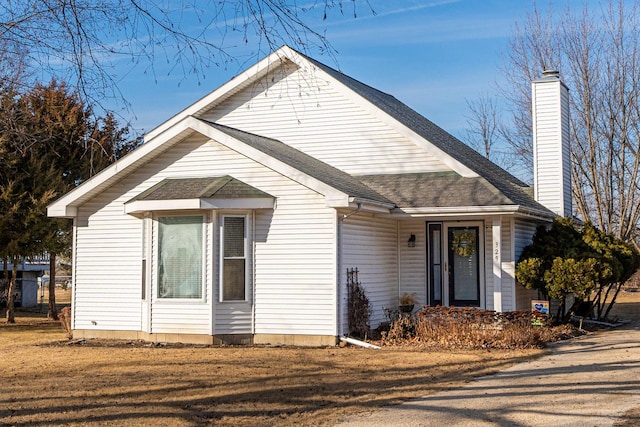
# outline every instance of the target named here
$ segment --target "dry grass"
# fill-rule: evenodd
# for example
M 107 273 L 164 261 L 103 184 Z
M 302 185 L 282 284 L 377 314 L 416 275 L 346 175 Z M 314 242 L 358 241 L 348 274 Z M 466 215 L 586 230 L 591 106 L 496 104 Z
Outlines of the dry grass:
M 610 319 L 615 320 L 630 320 L 640 320 L 640 291 L 635 290 L 631 292 L 622 291 L 618 296 L 609 316 Z
M 62 305 L 67 305 L 71 303 L 71 298 L 72 292 L 70 288 L 64 289 L 60 287 L 56 287 L 55 293 L 56 303 Z M 40 299 L 40 295 L 38 295 L 38 302 L 41 302 L 46 305 L 49 302 L 48 291 L 49 290 L 45 289 L 42 301 Z
M 540 350 L 510 351 L 423 352 L 415 349 L 387 348 L 377 351 L 351 347 L 307 349 L 292 348 L 167 346 L 161 347 L 133 343 L 88 341 L 84 344 L 69 345 L 60 323 L 51 323 L 40 317 L 19 312 L 16 325 L 0 324 L 0 354 L 9 355 L 0 366 L 0 377 L 4 380 L 0 403 L 0 425 L 160 425 L 187 426 L 207 424 L 218 425 L 314 425 L 331 424 L 346 415 L 370 410 L 459 385 L 477 376 L 501 369 L 511 364 L 539 354 Z
M 209 425 L 330 425 L 346 415 L 363 412 L 460 385 L 477 376 L 503 369 L 509 365 L 540 354 L 542 350 L 438 351 L 407 347 L 390 347 L 377 351 L 351 347 L 308 349 L 293 348 L 153 346 L 136 343 L 94 341 L 70 345 L 60 324 L 19 311 L 15 325 L 0 324 L 0 376 L 3 380 L 3 391 L 0 395 L 0 425 L 24 426 L 41 425 L 161 425 L 182 426 Z M 640 293 L 621 294 L 615 315 L 640 320 Z M 639 412 L 637 407 L 627 418 L 633 426 Z

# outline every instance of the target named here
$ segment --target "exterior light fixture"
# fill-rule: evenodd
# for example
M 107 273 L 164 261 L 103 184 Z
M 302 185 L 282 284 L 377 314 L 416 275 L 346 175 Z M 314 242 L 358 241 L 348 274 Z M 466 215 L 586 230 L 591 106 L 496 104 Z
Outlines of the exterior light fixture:
M 415 247 L 416 239 L 416 238 L 415 234 L 411 234 L 409 238 L 407 244 L 408 242 L 408 247 Z

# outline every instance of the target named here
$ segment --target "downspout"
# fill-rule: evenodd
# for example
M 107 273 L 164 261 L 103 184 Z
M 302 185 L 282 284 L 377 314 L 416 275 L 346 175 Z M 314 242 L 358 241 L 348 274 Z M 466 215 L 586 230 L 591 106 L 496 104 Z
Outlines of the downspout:
M 71 328 L 72 332 L 76 329 L 75 326 L 76 315 L 75 312 L 77 306 L 76 302 L 77 270 L 77 236 L 78 218 L 77 214 L 72 220 L 72 255 L 71 253 L 72 258 L 71 262 L 72 266 L 72 270 L 71 309 Z
M 361 203 L 357 203 L 357 205 L 356 209 L 352 211 L 347 214 L 344 214 L 341 219 L 341 221 L 343 221 L 353 215 L 357 213 L 362 209 L 362 205 Z
M 397 221 L 396 236 L 396 257 L 397 279 L 397 297 L 400 297 L 401 293 L 401 282 L 400 249 L 400 221 Z
M 354 345 L 360 346 L 366 348 L 378 350 L 382 347 L 359 340 L 349 337 L 342 336 L 339 341 Z
M 341 254 L 342 256 L 342 229 L 341 224 L 348 218 L 362 210 L 362 203 L 357 203 L 356 209 L 339 217 L 337 235 L 337 269 L 336 273 L 337 275 L 337 306 L 338 308 L 336 313 L 338 318 L 336 324 L 337 329 L 336 332 L 336 336 L 342 335 L 343 327 L 342 329 L 343 315 L 343 307 L 341 301 L 342 288 L 340 285 L 341 281 L 340 280 L 342 261 Z
M 255 218 L 256 218 L 255 210 L 252 210 L 251 231 L 252 236 L 251 237 L 252 259 L 251 261 L 252 269 L 252 292 L 251 323 L 251 334 L 255 337 L 256 329 L 255 325 L 256 297 L 256 246 L 255 242 L 256 232 Z

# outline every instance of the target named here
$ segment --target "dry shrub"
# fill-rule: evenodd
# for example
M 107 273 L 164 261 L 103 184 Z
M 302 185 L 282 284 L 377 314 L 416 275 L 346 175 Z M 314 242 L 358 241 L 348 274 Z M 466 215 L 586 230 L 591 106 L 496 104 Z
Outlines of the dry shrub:
M 573 334 L 570 326 L 553 327 L 546 325 L 546 317 L 529 311 L 517 311 L 501 313 L 474 308 L 436 307 L 425 306 L 413 316 L 401 316 L 392 322 L 388 332 L 383 335 L 383 344 L 388 345 L 396 345 L 417 344 L 441 348 L 458 349 L 471 349 L 486 348 L 509 349 L 542 348 L 548 342 L 565 338 Z M 539 322 L 543 325 L 533 325 Z
M 364 339 L 371 335 L 370 321 L 371 305 L 363 287 L 357 282 L 349 283 L 348 308 L 348 321 L 349 333 L 353 336 Z
M 62 326 L 64 329 L 67 335 L 68 339 L 72 339 L 73 335 L 71 327 L 71 311 L 70 307 L 67 306 L 62 309 L 58 316 Z

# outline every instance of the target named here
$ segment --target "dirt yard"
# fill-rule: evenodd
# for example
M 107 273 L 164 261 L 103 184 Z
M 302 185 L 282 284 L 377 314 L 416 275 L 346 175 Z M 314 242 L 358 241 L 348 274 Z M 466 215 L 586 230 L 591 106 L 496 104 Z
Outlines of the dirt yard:
M 0 395 L 0 425 L 157 425 L 188 426 L 208 424 L 219 425 L 327 425 L 342 416 L 432 393 L 468 381 L 475 376 L 498 370 L 539 353 L 535 351 L 499 352 L 427 352 L 408 349 L 385 349 L 377 351 L 351 347 L 310 349 L 286 348 L 162 346 L 141 345 L 137 343 L 93 346 L 91 342 L 69 345 L 59 324 L 19 312 L 16 325 L 0 324 L 0 376 L 3 380 L 3 391 Z
M 308 349 L 273 347 L 232 347 L 156 346 L 141 343 L 99 342 L 69 343 L 59 325 L 33 313 L 18 312 L 17 324 L 0 323 L 0 377 L 3 381 L 3 391 L 0 395 L 0 425 L 160 425 L 183 426 L 210 425 L 329 425 L 346 415 L 365 411 L 457 386 L 477 376 L 492 372 L 541 353 L 537 350 L 523 351 L 496 351 L 436 352 L 405 348 L 384 348 L 378 351 L 352 347 Z M 631 314 L 640 318 L 640 292 L 622 295 L 617 313 L 620 317 Z

